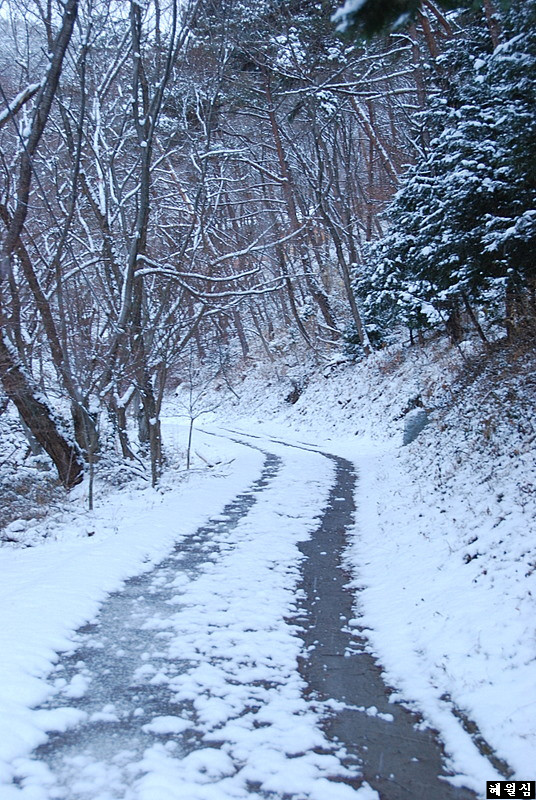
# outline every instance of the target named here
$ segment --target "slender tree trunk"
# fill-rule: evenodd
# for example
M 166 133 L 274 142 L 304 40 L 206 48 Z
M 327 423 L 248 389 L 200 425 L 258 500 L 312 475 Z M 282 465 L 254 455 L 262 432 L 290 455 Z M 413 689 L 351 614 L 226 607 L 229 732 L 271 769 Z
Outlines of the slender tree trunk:
M 322 200 L 321 192 L 319 191 L 317 195 L 320 211 L 327 227 L 330 231 L 334 244 L 342 274 L 346 293 L 352 315 L 358 334 L 361 345 L 366 355 L 370 355 L 371 349 L 370 343 L 361 315 L 357 306 L 356 299 L 352 288 L 349 268 L 344 255 L 341 238 L 326 209 Z M 354 247 L 352 247 L 354 258 L 355 263 L 357 260 Z
M 431 11 L 437 19 L 443 28 L 445 32 L 449 37 L 453 35 L 453 31 L 452 27 L 445 16 L 435 3 L 431 2 L 431 0 L 423 0 L 423 6 L 427 9 Z
M 97 415 L 90 412 L 88 408 L 87 399 L 82 402 L 73 402 L 71 408 L 71 413 L 73 421 L 75 439 L 81 451 L 89 460 L 90 456 L 95 457 L 99 449 L 99 439 L 97 427 Z
M 116 424 L 116 428 L 123 458 L 130 460 L 134 460 L 135 456 L 130 446 L 127 429 L 126 405 L 120 405 L 112 399 L 110 406 L 110 409 Z
M 389 154 L 388 149 L 380 137 L 378 132 L 365 113 L 361 108 L 355 98 L 351 97 L 350 101 L 356 116 L 366 133 L 372 147 L 376 149 L 378 153 L 383 166 L 386 172 L 394 186 L 398 186 L 398 174 L 393 162 Z
M 186 466 L 188 471 L 190 469 L 191 457 L 191 450 L 193 431 L 194 421 L 194 417 L 190 417 L 188 440 L 187 449 L 187 461 Z
M 272 364 L 275 360 L 273 354 L 272 354 L 264 336 L 262 330 L 261 326 L 256 313 L 253 306 L 253 300 L 250 303 L 250 312 L 252 320 L 257 331 L 262 345 L 265 352 L 269 359 Z
M 244 359 L 248 356 L 249 348 L 239 312 L 235 309 L 233 309 L 233 321 L 236 329 L 242 352 L 242 355 Z
M 463 339 L 463 329 L 461 321 L 459 306 L 455 304 L 448 309 L 448 315 L 445 321 L 446 330 L 453 344 L 457 344 Z
M 154 488 L 159 480 L 162 464 L 162 450 L 161 425 L 158 413 L 156 401 L 152 384 L 149 376 L 146 372 L 144 385 L 141 397 L 147 427 L 151 466 L 151 483 Z
M 467 295 L 463 294 L 462 296 L 465 307 L 467 311 L 468 315 L 480 338 L 486 346 L 489 346 L 489 341 L 485 335 Z

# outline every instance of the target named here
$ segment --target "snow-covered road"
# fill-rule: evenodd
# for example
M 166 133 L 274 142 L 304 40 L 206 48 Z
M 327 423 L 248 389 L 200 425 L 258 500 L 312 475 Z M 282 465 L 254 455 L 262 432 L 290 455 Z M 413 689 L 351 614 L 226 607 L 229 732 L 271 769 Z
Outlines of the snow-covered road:
M 60 591 L 50 579 L 51 603 L 38 605 L 38 591 L 33 595 L 33 611 L 47 631 L 36 659 L 27 656 L 17 688 L 12 678 L 11 697 L 5 699 L 16 741 L 4 745 L 2 800 L 85 799 L 196 800 L 287 795 L 311 798 L 374 798 L 377 794 L 367 787 L 357 789 L 332 779 L 350 774 L 320 728 L 322 707 L 304 698 L 305 682 L 296 669 L 302 645 L 293 622 L 302 556 L 297 545 L 312 533 L 326 504 L 333 477 L 333 467 L 323 456 L 296 451 L 264 455 L 227 441 L 216 446 L 242 463 L 230 481 L 242 485 L 244 470 L 250 474 L 249 484 L 188 536 L 180 535 L 176 549 L 156 568 L 128 580 L 122 590 L 110 596 L 90 626 L 68 636 L 70 651 L 58 662 L 48 680 L 43 673 L 55 655 L 44 647 L 60 637 L 62 604 L 76 593 L 75 575 L 79 572 L 82 593 L 86 589 L 79 551 L 63 542 L 41 554 L 47 563 L 47 574 L 65 571 L 61 558 L 68 554 L 77 561 L 70 580 L 59 574 Z M 145 520 L 147 537 L 153 516 L 158 536 L 165 516 L 172 525 L 174 504 L 167 495 L 167 510 L 155 509 Z M 110 547 L 93 548 L 90 573 L 103 566 Z M 48 699 L 34 710 L 22 709 L 30 696 L 37 697 L 40 690 Z M 30 610 L 27 606 L 18 639 L 28 639 Z M 175 497 L 175 514 L 183 514 L 188 491 Z M 210 509 L 214 499 L 199 492 L 194 499 Z M 128 549 L 128 528 L 118 531 Z M 29 743 L 42 744 L 32 755 Z M 135 530 L 132 548 L 140 548 Z M 130 571 L 140 571 L 139 558 Z M 99 591 L 95 581 L 88 594 Z M 106 590 L 111 577 L 101 581 Z M 9 722 L 3 732 L 10 738 Z M 19 647 L 19 668 L 24 656 Z
M 414 730 L 415 719 L 399 705 L 390 704 L 378 668 L 363 646 L 362 631 L 352 618 L 352 595 L 345 587 L 348 577 L 340 566 L 346 531 L 353 523 L 355 475 L 348 460 L 262 438 L 255 449 L 233 433 L 222 437 L 204 435 L 204 444 L 235 456 L 236 472 L 225 479 L 235 493 L 195 486 L 190 500 L 204 505 L 207 514 L 178 525 L 174 515 L 185 515 L 188 491 L 166 497 L 164 509 L 156 509 L 144 519 L 147 536 L 153 519 L 156 535 L 166 520 L 182 530 L 171 553 L 162 560 L 161 546 L 147 556 L 156 565 L 140 574 L 139 557 L 130 563 L 131 578 L 109 596 L 96 617 L 90 604 L 113 587 L 113 574 L 88 592 L 87 611 L 77 610 L 92 623 L 67 634 L 66 652 L 49 673 L 62 603 L 76 592 L 76 568 L 59 578 L 60 596 L 38 606 L 38 593 L 33 594 L 34 613 L 46 631 L 39 659 L 28 659 L 30 675 L 20 677 L 20 702 L 11 719 L 17 743 L 5 751 L 0 787 L 1 800 L 219 800 L 266 797 L 317 800 L 373 799 L 464 800 L 474 796 L 437 778 L 443 771 L 440 747 L 428 732 Z M 107 549 L 105 536 L 88 568 L 93 574 L 112 552 L 118 558 L 121 549 Z M 58 551 L 49 552 L 49 568 L 62 572 L 61 556 L 70 550 L 64 542 Z M 30 697 L 37 697 L 42 694 L 40 706 L 24 710 Z M 128 548 L 128 522 L 117 532 Z M 84 556 L 71 547 L 72 560 Z M 134 534 L 133 549 L 141 546 Z

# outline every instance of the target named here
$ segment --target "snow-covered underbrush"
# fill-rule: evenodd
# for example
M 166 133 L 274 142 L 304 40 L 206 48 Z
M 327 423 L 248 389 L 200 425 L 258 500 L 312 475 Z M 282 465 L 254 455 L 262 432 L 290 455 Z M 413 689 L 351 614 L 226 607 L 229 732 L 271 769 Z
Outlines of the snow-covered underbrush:
M 61 484 L 52 461 L 44 451 L 34 456 L 15 411 L 12 407 L 0 417 L 0 463 L 0 547 L 14 548 L 35 546 L 58 535 L 58 523 L 68 521 L 77 536 L 85 536 L 88 528 L 90 480 L 94 506 L 105 504 L 110 495 L 122 489 L 135 491 L 144 490 L 150 483 L 150 466 L 148 457 L 144 457 L 141 451 L 138 460 L 126 460 L 121 457 L 110 431 L 101 432 L 101 448 L 95 460 L 91 480 L 88 467 L 83 483 L 68 493 Z M 161 492 L 180 481 L 185 469 L 185 442 L 171 441 L 166 450 L 166 472 L 160 486 Z
M 47 516 L 51 509 L 61 503 L 66 494 L 59 485 L 56 474 L 51 468 L 51 463 L 47 457 L 32 455 L 19 423 L 11 413 L 5 411 L 0 417 L 0 545 L 4 542 L 14 543 L 23 538 L 27 528 Z
M 533 690 L 536 680 L 536 647 L 534 621 L 536 586 L 536 496 L 534 482 L 536 471 L 535 430 L 533 412 L 536 390 L 534 353 L 524 348 L 497 346 L 491 354 L 475 351 L 455 360 L 445 353 L 425 366 L 420 397 L 431 421 L 412 445 L 388 452 L 378 459 L 361 461 L 362 482 L 359 527 L 351 552 L 363 616 L 371 631 L 371 645 L 380 658 L 389 679 L 405 699 L 415 700 L 421 711 L 441 732 L 450 752 L 458 753 L 459 770 L 468 769 L 463 760 L 470 754 L 459 726 L 453 723 L 452 714 L 476 722 L 483 737 L 503 762 L 495 766 L 520 778 L 530 773 L 536 757 Z M 390 377 L 396 384 L 399 370 Z
M 391 448 L 403 445 L 405 429 L 416 412 L 426 411 L 428 423 L 416 441 L 397 453 L 415 481 L 423 480 L 440 495 L 467 495 L 469 516 L 481 514 L 475 504 L 475 485 L 480 487 L 478 494 L 486 497 L 486 513 L 500 525 L 516 510 L 533 523 L 536 515 L 536 488 L 533 481 L 536 434 L 534 407 L 536 396 L 536 352 L 528 346 L 497 343 L 488 351 L 474 341 L 466 341 L 456 348 L 441 339 L 421 347 L 394 346 L 378 352 L 365 361 L 353 362 L 340 357 L 319 365 L 304 359 L 275 368 L 271 364 L 259 363 L 237 369 L 232 379 L 238 398 L 225 393 L 225 384 L 216 382 L 206 403 L 219 406 L 214 418 L 220 421 L 250 421 L 260 424 L 276 420 L 325 440 L 351 437 L 370 440 Z
M 46 516 L 52 506 L 62 501 L 64 493 L 58 485 L 58 481 L 47 465 L 43 465 L 39 458 L 32 458 L 30 463 L 24 465 L 16 464 L 5 464 L 0 470 L 0 494 L 2 498 L 2 503 L 0 507 L 0 528 L 4 529 L 0 534 L 0 540 L 8 542 L 14 542 L 18 540 L 17 534 L 25 531 L 32 520 L 36 521 Z

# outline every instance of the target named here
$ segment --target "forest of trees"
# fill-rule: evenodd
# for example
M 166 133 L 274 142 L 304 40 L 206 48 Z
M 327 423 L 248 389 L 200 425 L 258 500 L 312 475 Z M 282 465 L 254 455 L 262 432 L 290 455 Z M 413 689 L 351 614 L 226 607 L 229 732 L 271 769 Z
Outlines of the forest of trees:
M 337 30 L 336 3 L 293 0 L 65 0 L 2 0 L 0 7 L 0 270 L 0 411 L 14 403 L 27 434 L 50 455 L 66 488 L 75 485 L 100 449 L 111 446 L 100 435 L 103 417 L 124 459 L 135 459 L 144 448 L 156 484 L 163 460 L 159 419 L 165 388 L 178 379 L 186 353 L 224 368 L 228 361 L 261 352 L 270 362 L 297 346 L 321 354 L 344 348 L 363 358 L 405 330 L 413 342 L 442 329 L 457 343 L 470 329 L 487 344 L 500 336 L 517 337 L 535 324 L 536 282 L 532 261 L 535 242 L 536 101 L 533 81 L 536 53 L 536 0 L 485 1 L 478 8 L 450 10 L 432 0 L 424 0 L 404 26 L 367 41 Z M 136 449 L 129 434 L 127 415 L 137 419 Z

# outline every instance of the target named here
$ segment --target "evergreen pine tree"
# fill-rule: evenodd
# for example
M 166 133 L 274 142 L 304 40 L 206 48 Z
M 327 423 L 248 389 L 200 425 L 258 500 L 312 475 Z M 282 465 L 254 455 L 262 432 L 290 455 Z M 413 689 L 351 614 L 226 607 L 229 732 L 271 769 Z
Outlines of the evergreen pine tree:
M 436 134 L 427 157 L 411 170 L 389 209 L 390 227 L 388 235 L 373 250 L 368 278 L 357 288 L 367 293 L 370 312 L 385 316 L 386 310 L 394 311 L 412 327 L 450 318 L 461 305 L 471 310 L 473 305 L 491 309 L 500 300 L 509 331 L 523 319 L 534 318 L 534 283 L 533 252 L 536 245 L 536 102 L 533 78 L 536 64 L 535 1 L 514 2 L 503 18 L 504 40 L 492 53 L 470 51 L 466 37 L 457 41 L 442 68 L 457 61 L 458 79 L 455 74 L 448 93 L 436 101 L 428 114 L 429 125 Z

